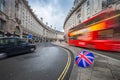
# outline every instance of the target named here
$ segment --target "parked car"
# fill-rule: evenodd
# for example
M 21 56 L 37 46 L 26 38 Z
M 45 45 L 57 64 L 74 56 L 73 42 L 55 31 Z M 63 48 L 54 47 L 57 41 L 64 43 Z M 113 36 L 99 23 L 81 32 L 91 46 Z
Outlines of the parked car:
M 19 38 L 11 37 L 9 38 L 0 38 L 0 59 L 6 57 L 15 55 L 20 54 L 27 52 L 32 52 L 36 50 L 36 45 L 28 43 L 21 39 Z

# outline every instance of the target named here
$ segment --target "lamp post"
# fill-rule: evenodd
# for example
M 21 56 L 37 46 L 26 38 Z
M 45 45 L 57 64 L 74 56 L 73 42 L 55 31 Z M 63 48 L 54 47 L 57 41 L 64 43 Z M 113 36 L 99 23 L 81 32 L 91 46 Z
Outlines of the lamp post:
M 56 42 L 57 40 L 57 31 L 56 33 Z

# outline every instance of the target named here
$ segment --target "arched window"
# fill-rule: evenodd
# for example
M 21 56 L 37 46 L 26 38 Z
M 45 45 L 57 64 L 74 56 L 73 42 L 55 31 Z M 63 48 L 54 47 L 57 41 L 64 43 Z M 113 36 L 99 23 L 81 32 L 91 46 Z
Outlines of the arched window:
M 15 31 L 16 34 L 20 34 L 20 29 L 17 25 Z

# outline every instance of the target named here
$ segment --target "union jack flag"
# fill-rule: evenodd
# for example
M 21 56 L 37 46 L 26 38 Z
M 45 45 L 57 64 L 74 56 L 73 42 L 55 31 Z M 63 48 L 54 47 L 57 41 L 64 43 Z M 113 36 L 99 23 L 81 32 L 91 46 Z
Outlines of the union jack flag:
M 80 52 L 78 55 L 77 55 L 75 60 L 76 64 L 80 67 L 84 67 L 82 68 L 88 67 L 93 64 L 94 60 L 94 56 L 91 52 L 85 51 Z

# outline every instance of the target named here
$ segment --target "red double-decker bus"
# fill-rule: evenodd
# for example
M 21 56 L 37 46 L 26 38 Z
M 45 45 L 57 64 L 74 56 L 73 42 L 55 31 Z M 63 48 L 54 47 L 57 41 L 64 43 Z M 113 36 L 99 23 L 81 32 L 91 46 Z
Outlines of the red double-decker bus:
M 102 50 L 115 51 L 120 51 L 120 10 L 116 10 L 110 9 L 108 10 L 102 11 L 102 12 L 83 22 L 77 25 L 70 29 L 69 28 L 68 35 L 68 44 L 70 45 L 82 47 L 91 48 Z

